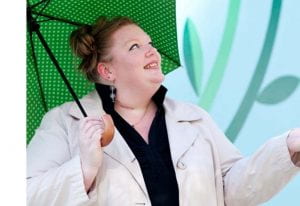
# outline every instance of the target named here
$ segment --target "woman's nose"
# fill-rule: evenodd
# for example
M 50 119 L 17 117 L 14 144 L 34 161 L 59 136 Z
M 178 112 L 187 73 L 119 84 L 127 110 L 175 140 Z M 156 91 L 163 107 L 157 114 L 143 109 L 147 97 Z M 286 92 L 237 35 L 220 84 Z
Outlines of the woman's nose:
M 148 56 L 146 57 L 154 55 L 156 51 L 156 47 L 155 49 L 152 45 L 148 45 L 146 49 L 146 54 L 144 55 Z

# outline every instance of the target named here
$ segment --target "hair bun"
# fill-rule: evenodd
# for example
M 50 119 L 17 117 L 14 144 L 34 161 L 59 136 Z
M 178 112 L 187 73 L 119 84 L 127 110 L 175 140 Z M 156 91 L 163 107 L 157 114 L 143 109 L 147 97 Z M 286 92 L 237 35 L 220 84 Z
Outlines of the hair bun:
M 111 61 L 112 57 L 110 54 L 110 49 L 112 46 L 112 36 L 117 30 L 123 26 L 133 24 L 137 25 L 131 20 L 127 17 L 116 17 L 110 20 L 105 17 L 100 17 L 94 24 L 90 25 L 85 25 L 77 29 L 71 33 L 70 38 L 70 45 L 72 50 L 75 55 L 81 59 L 81 62 L 78 68 L 86 77 L 89 81 L 98 83 L 102 80 L 98 72 L 97 67 L 99 62 L 107 61 L 105 62 Z
M 84 25 L 71 33 L 70 40 L 71 47 L 75 55 L 81 58 L 85 58 L 95 53 L 97 49 L 96 50 L 95 40 L 92 34 L 93 27 L 89 25 Z

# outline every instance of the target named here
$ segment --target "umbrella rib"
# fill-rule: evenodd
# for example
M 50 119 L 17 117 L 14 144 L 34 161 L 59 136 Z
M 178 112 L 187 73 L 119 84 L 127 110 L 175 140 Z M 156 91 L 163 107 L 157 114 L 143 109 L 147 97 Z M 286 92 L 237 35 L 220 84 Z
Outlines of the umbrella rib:
M 30 31 L 30 42 L 32 55 L 34 68 L 35 70 L 35 72 L 37 76 L 38 85 L 40 89 L 40 91 L 39 89 L 42 101 L 42 104 L 45 111 L 46 113 L 48 110 L 48 109 L 46 101 L 45 96 L 42 85 L 41 81 L 41 77 L 39 72 L 38 69 L 37 60 L 35 50 L 34 43 L 32 37 L 32 31 Z
M 38 29 L 35 31 L 39 38 L 41 42 L 49 57 L 55 66 L 55 67 L 59 73 L 64 82 L 67 87 L 67 88 L 71 94 L 73 98 L 77 104 L 84 117 L 87 117 L 87 115 L 76 94 L 71 86 L 64 73 L 62 69 L 59 65 L 59 64 L 44 38 L 39 29 Z
M 46 2 L 42 9 L 37 13 L 41 14 L 44 10 L 45 9 L 46 9 L 50 2 L 50 0 L 45 0 Z M 35 18 L 37 21 L 37 19 L 39 16 L 38 14 Z
M 37 12 L 33 11 L 32 12 L 33 14 L 45 17 L 50 19 L 51 20 L 59 21 L 62 22 L 72 25 L 77 26 L 81 26 L 85 25 L 85 24 L 72 21 L 67 19 L 56 17 L 50 15 Z
M 48 0 L 42 0 L 42 1 L 35 3 L 37 4 L 30 5 L 31 10 L 32 9 L 40 5 L 41 4 L 45 3 L 46 1 L 50 1 Z M 27 5 L 29 5 L 29 3 L 27 0 Z

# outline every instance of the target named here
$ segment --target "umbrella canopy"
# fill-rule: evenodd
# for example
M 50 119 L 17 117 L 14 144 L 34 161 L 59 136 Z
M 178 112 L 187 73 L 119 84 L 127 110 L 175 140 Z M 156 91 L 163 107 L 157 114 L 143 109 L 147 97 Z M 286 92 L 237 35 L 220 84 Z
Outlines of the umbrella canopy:
M 88 0 L 45 0 L 41 1 L 33 0 L 28 0 L 28 6 L 36 5 L 32 9 L 33 18 L 35 18 L 40 26 L 40 31 L 46 41 L 75 92 L 80 97 L 92 90 L 95 86 L 87 82 L 83 76 L 76 70 L 79 64 L 79 59 L 73 56 L 69 44 L 69 37 L 72 31 L 82 24 L 93 24 L 99 16 L 107 16 L 108 18 L 116 16 L 128 16 L 140 25 L 152 38 L 153 43 L 160 53 L 162 57 L 162 69 L 165 74 L 177 68 L 180 64 L 177 44 L 175 0 Z M 41 43 L 37 35 L 27 32 L 27 142 L 29 142 L 40 122 L 45 112 L 54 107 L 67 101 L 73 101 L 72 97 Z

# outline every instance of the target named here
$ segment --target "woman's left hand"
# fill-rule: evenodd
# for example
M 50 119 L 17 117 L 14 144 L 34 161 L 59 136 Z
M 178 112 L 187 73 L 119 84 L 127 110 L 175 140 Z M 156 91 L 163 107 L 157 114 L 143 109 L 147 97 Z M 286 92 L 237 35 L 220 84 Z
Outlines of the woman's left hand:
M 291 157 L 291 159 L 296 166 L 300 167 L 300 128 L 296 128 L 291 131 L 287 139 L 287 144 Z

